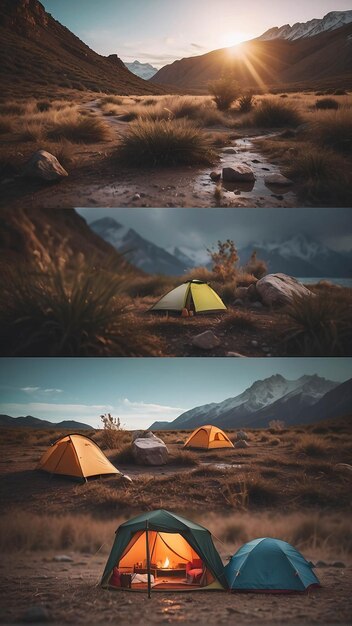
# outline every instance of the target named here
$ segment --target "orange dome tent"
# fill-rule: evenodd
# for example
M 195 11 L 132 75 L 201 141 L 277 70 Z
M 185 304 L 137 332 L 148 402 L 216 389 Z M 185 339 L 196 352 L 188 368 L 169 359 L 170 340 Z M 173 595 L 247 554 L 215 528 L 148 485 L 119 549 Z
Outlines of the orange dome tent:
M 119 470 L 113 466 L 96 443 L 86 436 L 79 434 L 69 434 L 58 439 L 42 456 L 36 468 L 54 474 L 64 475 L 85 480 L 89 477 L 110 474 L 120 474 Z
M 210 425 L 206 425 L 200 427 L 193 432 L 187 440 L 183 447 L 189 447 L 207 449 L 212 449 L 228 447 L 233 448 L 234 446 L 228 437 L 222 430 L 215 426 Z

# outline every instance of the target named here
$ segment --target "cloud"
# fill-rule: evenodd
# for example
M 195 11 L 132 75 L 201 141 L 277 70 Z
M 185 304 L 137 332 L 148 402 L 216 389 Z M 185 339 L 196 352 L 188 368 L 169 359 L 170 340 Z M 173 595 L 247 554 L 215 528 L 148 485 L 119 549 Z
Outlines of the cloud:
M 31 394 L 32 393 L 38 393 L 38 392 L 46 394 L 51 393 L 63 393 L 63 389 L 53 388 L 44 388 L 28 386 L 26 387 L 19 388 L 22 392 Z
M 204 50 L 205 48 L 204 46 L 196 43 L 191 43 L 190 45 L 194 48 L 198 49 L 199 50 Z

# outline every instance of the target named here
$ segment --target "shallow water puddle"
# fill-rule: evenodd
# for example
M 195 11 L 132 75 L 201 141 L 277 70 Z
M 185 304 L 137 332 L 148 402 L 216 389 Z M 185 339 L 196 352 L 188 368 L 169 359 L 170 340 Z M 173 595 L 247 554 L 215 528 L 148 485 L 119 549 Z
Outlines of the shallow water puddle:
M 201 465 L 206 466 L 211 466 L 218 469 L 230 469 L 234 468 L 238 469 L 242 468 L 242 465 L 240 464 L 220 463 L 204 462 L 202 462 Z
M 216 170 L 220 170 L 225 167 L 232 167 L 239 163 L 247 165 L 251 168 L 255 176 L 255 181 L 250 183 L 246 182 L 242 183 L 233 183 L 221 181 L 221 186 L 224 193 L 224 197 L 230 199 L 234 195 L 249 199 L 253 197 L 253 202 L 264 197 L 271 196 L 279 200 L 285 200 L 286 203 L 296 203 L 296 197 L 293 186 L 267 185 L 264 180 L 264 177 L 269 174 L 280 174 L 280 168 L 276 165 L 269 162 L 262 153 L 258 152 L 254 140 L 259 139 L 272 138 L 277 133 L 273 133 L 269 135 L 262 135 L 251 138 L 243 138 L 235 140 L 231 145 L 225 147 L 220 153 L 220 161 Z M 213 191 L 218 183 L 211 180 L 209 174 L 209 167 L 200 173 L 195 182 L 195 191 L 200 194 L 206 189 Z M 232 154 L 225 153 L 228 148 L 234 148 L 237 152 Z

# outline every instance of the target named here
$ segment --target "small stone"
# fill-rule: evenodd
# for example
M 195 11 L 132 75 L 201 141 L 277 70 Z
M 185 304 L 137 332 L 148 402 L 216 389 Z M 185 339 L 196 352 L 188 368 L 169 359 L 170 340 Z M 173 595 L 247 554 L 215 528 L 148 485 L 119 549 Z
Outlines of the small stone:
M 56 157 L 50 153 L 44 150 L 40 150 L 32 154 L 32 155 L 27 162 L 22 173 L 22 177 L 38 178 L 48 182 L 58 181 L 68 176 L 68 172 L 64 169 Z
M 246 358 L 245 357 L 243 354 L 237 352 L 231 351 L 230 351 L 226 353 L 226 356 L 229 357 Z
M 214 182 L 218 182 L 221 178 L 221 173 L 219 172 L 213 171 L 210 173 L 210 177 Z
M 260 164 L 258 163 L 262 162 L 257 159 L 253 159 L 251 162 L 255 164 Z
M 28 623 L 41 623 L 50 621 L 50 617 L 48 611 L 44 606 L 39 605 L 35 605 L 28 608 L 25 612 L 22 617 L 22 621 Z
M 268 185 L 275 185 L 288 186 L 293 184 L 293 181 L 286 177 L 280 173 L 273 173 L 271 174 L 265 175 L 264 180 L 265 184 Z
M 261 302 L 257 301 L 256 301 L 254 302 L 253 302 L 251 306 L 256 309 L 259 310 L 263 308 L 263 304 Z
M 344 562 L 338 561 L 336 561 L 332 563 L 332 567 L 339 568 L 345 568 L 346 566 Z
M 120 482 L 121 482 L 127 485 L 131 484 L 133 481 L 133 480 L 130 476 L 123 474 L 120 478 Z
M 57 562 L 72 562 L 73 560 L 70 556 L 66 555 L 57 555 L 53 557 L 53 560 Z
M 252 340 L 251 343 L 252 346 L 257 347 L 258 345 L 258 341 L 256 340 Z
M 324 561 L 320 560 L 316 563 L 315 567 L 318 568 L 328 567 L 328 564 Z
M 227 148 L 224 148 L 222 152 L 225 154 L 235 154 L 236 152 L 237 151 L 233 148 L 229 148 L 231 147 Z
M 235 442 L 234 445 L 235 448 L 242 448 L 242 449 L 250 447 L 246 440 L 239 440 Z
M 141 197 L 142 196 L 138 193 L 136 193 L 134 194 L 132 199 L 135 200 L 139 200 Z
M 236 306 L 243 307 L 244 305 L 244 303 L 242 299 L 238 298 L 236 298 L 234 302 L 235 307 Z
M 255 177 L 253 171 L 249 166 L 240 163 L 232 167 L 226 167 L 222 169 L 223 180 L 229 182 L 255 182 Z
M 192 345 L 205 350 L 209 350 L 219 346 L 220 345 L 220 341 L 216 335 L 210 330 L 208 330 L 195 336 L 192 340 Z
M 268 353 L 270 352 L 270 348 L 269 348 L 266 346 L 262 346 L 262 350 L 263 352 Z

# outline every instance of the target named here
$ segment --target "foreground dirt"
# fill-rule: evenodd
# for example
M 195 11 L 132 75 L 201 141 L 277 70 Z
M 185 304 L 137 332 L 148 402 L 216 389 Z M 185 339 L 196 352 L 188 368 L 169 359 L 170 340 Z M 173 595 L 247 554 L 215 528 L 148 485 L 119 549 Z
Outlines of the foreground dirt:
M 6 557 L 0 565 L 1 585 L 1 623 L 21 623 L 26 611 L 33 606 L 46 607 L 50 621 L 59 624 L 103 624 L 107 623 L 132 624 L 206 624 L 210 625 L 225 624 L 256 624 L 260 622 L 266 624 L 349 624 L 352 610 L 352 600 L 350 592 L 352 580 L 352 568 L 348 566 L 344 568 L 328 567 L 315 570 L 323 587 L 303 595 L 278 595 L 234 594 L 227 592 L 154 592 L 149 601 L 144 593 L 137 593 L 102 590 L 98 585 L 106 560 L 106 556 L 71 553 L 72 562 L 53 562 L 54 553 L 25 553 Z

